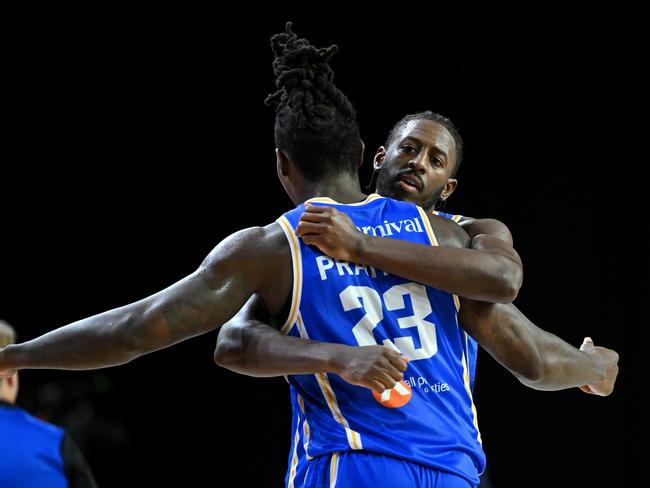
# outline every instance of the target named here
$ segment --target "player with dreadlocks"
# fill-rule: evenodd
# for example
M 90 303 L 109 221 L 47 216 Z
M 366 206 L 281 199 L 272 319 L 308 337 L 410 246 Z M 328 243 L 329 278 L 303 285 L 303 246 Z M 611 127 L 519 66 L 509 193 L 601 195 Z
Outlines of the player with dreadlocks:
M 264 303 L 271 317 L 287 331 L 345 345 L 351 353 L 374 350 L 384 370 L 377 378 L 377 389 L 391 388 L 401 377 L 407 365 L 400 352 L 421 365 L 413 372 L 435 378 L 435 372 L 420 370 L 439 357 L 453 372 L 455 413 L 453 421 L 461 424 L 468 444 L 458 451 L 463 465 L 471 465 L 474 475 L 483 462 L 473 421 L 471 398 L 464 391 L 459 366 L 463 357 L 461 334 L 446 340 L 435 331 L 443 323 L 453 322 L 456 311 L 453 293 L 488 301 L 512 301 L 520 284 L 520 268 L 516 254 L 465 249 L 470 239 L 458 225 L 443 218 L 425 214 L 418 206 L 362 193 L 355 169 L 361 160 L 362 146 L 353 108 L 334 84 L 328 62 L 335 49 L 316 49 L 306 41 L 297 39 L 288 26 L 286 32 L 273 38 L 277 92 L 270 100 L 276 104 L 276 162 L 280 181 L 297 207 L 269 225 L 245 229 L 226 238 L 212 250 L 196 271 L 163 290 L 142 300 L 65 325 L 33 340 L 0 349 L 0 376 L 24 368 L 91 369 L 118 365 L 218 327 L 233 316 L 254 294 Z M 381 429 L 387 409 L 374 399 L 370 390 L 348 385 L 335 376 L 311 376 L 296 380 L 295 387 L 304 389 L 304 397 L 314 401 L 311 411 L 332 428 L 330 439 L 322 438 L 322 459 L 328 458 L 327 467 L 336 465 L 337 452 L 349 446 L 372 450 L 393 435 Z M 351 264 L 345 256 L 321 253 L 317 226 L 332 215 L 345 215 L 358 235 L 363 231 L 364 257 Z M 361 425 L 349 425 L 347 408 L 365 410 Z M 428 399 L 415 392 L 409 404 L 424 406 Z M 381 270 L 375 267 L 378 249 L 385 254 Z M 397 269 L 407 269 L 403 279 L 389 274 Z M 424 426 L 429 416 L 408 417 Z M 403 327 L 414 328 L 414 335 L 404 338 Z M 382 330 L 375 330 L 381 312 L 384 316 Z M 313 475 L 324 474 L 325 463 Z M 405 448 L 404 442 L 395 444 L 396 449 Z M 313 432 L 327 433 L 327 427 Z M 363 349 L 355 346 L 376 344 Z
M 587 339 L 579 350 L 533 324 L 511 304 L 493 304 L 461 298 L 459 319 L 462 325 L 476 337 L 487 350 L 525 385 L 540 390 L 555 390 L 579 386 L 588 393 L 607 395 L 611 393 L 616 376 L 616 352 L 596 347 Z M 383 373 L 378 362 L 370 356 L 371 348 L 359 348 L 355 351 L 367 350 L 368 356 L 364 357 L 337 344 L 296 339 L 270 327 L 272 321 L 260 301 L 251 300 L 235 319 L 226 324 L 220 334 L 215 352 L 215 362 L 236 372 L 261 377 L 305 373 L 336 373 L 351 384 L 377 389 L 376 378 Z M 378 150 L 375 159 L 378 193 L 415 203 L 432 212 L 452 194 L 456 184 L 455 176 L 462 160 L 462 140 L 453 123 L 442 115 L 427 111 L 405 116 L 392 128 L 385 145 Z M 313 418 L 305 414 L 314 401 L 305 401 L 292 381 L 293 431 L 286 481 L 288 487 L 314 486 L 314 467 L 332 462 L 332 458 L 317 456 L 322 448 L 315 438 Z M 474 236 L 473 247 L 495 246 L 495 239 L 511 246 L 512 239 L 505 225 L 491 219 L 473 219 L 441 214 L 458 221 Z M 328 227 L 311 227 L 309 238 L 328 243 L 328 254 L 338 253 L 337 246 L 353 252 L 357 246 L 357 236 L 350 233 L 336 216 L 321 219 Z M 433 465 L 446 472 L 454 472 L 453 453 L 459 446 L 447 447 L 452 459 L 446 458 L 444 442 L 449 438 L 430 436 L 427 448 L 440 454 L 436 460 L 414 453 L 420 443 L 414 442 L 414 451 L 398 453 L 385 446 L 374 451 L 390 452 L 404 459 L 417 459 L 418 464 Z M 409 481 L 398 477 L 399 470 L 379 471 L 375 462 L 363 478 L 356 480 L 356 485 L 391 486 L 425 486 L 423 479 Z M 473 382 L 473 357 L 476 353 L 475 343 L 466 335 L 464 372 L 469 378 L 469 387 Z M 338 474 L 354 468 L 353 460 L 359 457 L 348 454 L 355 448 L 351 445 L 338 451 Z M 336 486 L 347 486 L 343 478 L 337 478 Z M 331 481 L 331 474 L 321 470 L 326 479 L 320 482 Z M 367 311 L 372 304 L 364 300 L 363 307 Z M 591 361 L 598 357 L 599 366 L 595 368 Z M 466 481 L 471 481 L 472 473 L 465 472 Z M 307 456 L 317 458 L 316 464 L 307 460 Z M 353 414 L 349 426 L 357 425 Z M 436 388 L 426 382 L 421 388 Z M 581 381 L 598 381 L 585 386 Z M 398 436 L 410 435 L 400 430 Z M 410 370 L 407 381 L 413 382 Z M 443 478 L 434 477 L 440 485 Z M 391 423 L 385 423 L 386 428 L 392 429 Z M 394 272 L 401 276 L 402 269 Z M 378 266 L 384 268 L 380 258 Z

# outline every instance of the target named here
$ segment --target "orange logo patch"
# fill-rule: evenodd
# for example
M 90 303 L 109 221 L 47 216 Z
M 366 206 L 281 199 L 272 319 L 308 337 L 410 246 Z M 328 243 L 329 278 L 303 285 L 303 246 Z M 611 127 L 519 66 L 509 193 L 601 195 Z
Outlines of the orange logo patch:
M 381 394 L 373 390 L 372 393 L 375 399 L 382 405 L 389 408 L 398 408 L 403 406 L 410 401 L 412 394 L 411 387 L 405 382 L 402 380 L 391 389 L 384 390 Z

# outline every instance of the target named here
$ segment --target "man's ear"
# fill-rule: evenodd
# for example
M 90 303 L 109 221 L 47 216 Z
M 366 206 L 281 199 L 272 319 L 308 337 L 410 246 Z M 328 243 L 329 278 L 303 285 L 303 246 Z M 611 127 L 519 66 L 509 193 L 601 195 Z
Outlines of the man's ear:
M 374 170 L 380 170 L 383 165 L 386 152 L 385 148 L 384 146 L 380 146 L 377 151 L 374 158 L 373 162 L 373 166 Z
M 446 201 L 451 195 L 453 193 L 457 186 L 458 182 L 455 178 L 449 178 L 446 183 L 442 192 L 440 198 L 442 201 Z
M 285 152 L 284 152 L 278 148 L 275 149 L 276 157 L 276 161 L 278 176 L 284 177 L 288 176 L 290 172 L 290 168 L 289 159 Z
M 362 166 L 364 158 L 365 149 L 365 145 L 363 141 L 364 140 L 360 140 L 361 144 L 361 147 L 359 159 L 357 165 L 358 169 L 359 168 Z

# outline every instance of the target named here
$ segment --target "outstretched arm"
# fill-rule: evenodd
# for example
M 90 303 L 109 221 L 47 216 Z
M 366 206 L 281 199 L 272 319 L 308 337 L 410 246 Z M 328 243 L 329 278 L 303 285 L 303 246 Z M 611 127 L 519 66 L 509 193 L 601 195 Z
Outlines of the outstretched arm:
M 521 260 L 511 245 L 500 239 L 488 236 L 484 238 L 480 249 L 466 249 L 471 243 L 470 238 L 458 224 L 434 215 L 428 215 L 440 246 L 427 246 L 388 238 L 371 236 L 361 233 L 346 214 L 330 206 L 307 205 L 296 232 L 307 244 L 312 244 L 328 255 L 337 259 L 373 266 L 390 273 L 465 297 L 489 302 L 508 303 L 515 299 L 522 282 L 523 274 Z
M 538 390 L 556 390 L 582 386 L 583 391 L 605 396 L 612 392 L 618 371 L 618 354 L 613 350 L 594 346 L 590 340 L 585 342 L 579 350 L 558 337 L 539 328 L 524 316 L 514 305 L 492 304 L 462 299 L 459 317 L 459 321 L 468 333 L 500 363 L 510 371 L 525 385 Z
M 0 373 L 5 375 L 22 368 L 90 369 L 118 365 L 128 362 L 143 354 L 154 351 L 217 328 L 234 315 L 252 294 L 258 292 L 270 296 L 268 276 L 279 275 L 275 265 L 290 267 L 290 256 L 283 233 L 273 224 L 265 228 L 251 228 L 234 234 L 223 241 L 212 251 L 196 271 L 168 288 L 140 301 L 69 324 L 25 343 L 8 346 L 0 351 Z
M 319 342 L 286 335 L 269 325 L 272 321 L 262 301 L 258 296 L 253 296 L 236 316 L 222 327 L 219 333 L 214 355 L 215 363 L 234 372 L 259 377 L 268 377 L 295 374 L 336 373 L 349 383 L 381 391 L 392 386 L 401 379 L 406 368 L 406 359 L 394 350 L 385 346 L 372 346 L 356 347 L 340 344 Z

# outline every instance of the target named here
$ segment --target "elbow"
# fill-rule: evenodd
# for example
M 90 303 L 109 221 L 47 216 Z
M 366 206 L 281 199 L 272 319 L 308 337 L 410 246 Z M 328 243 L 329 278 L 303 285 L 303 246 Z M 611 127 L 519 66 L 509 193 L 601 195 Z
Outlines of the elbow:
M 509 304 L 513 302 L 517 298 L 520 286 L 513 282 L 509 282 L 505 288 L 503 294 L 501 303 L 505 304 Z
M 497 279 L 498 284 L 496 288 L 499 290 L 498 296 L 496 297 L 496 303 L 508 304 L 513 302 L 517 297 L 523 282 L 523 274 L 520 267 L 508 265 L 503 265 L 499 271 Z
M 235 361 L 234 355 L 225 344 L 217 343 L 214 353 L 213 358 L 216 365 L 228 369 Z
M 217 365 L 233 372 L 250 376 L 258 376 L 260 373 L 260 367 L 257 354 L 255 335 L 251 333 L 252 325 L 234 320 L 222 326 L 219 333 L 213 356 L 214 361 Z
M 218 341 L 214 353 L 213 358 L 216 364 L 217 365 L 226 369 L 232 370 L 236 370 L 244 364 L 245 360 L 244 354 L 242 352 L 239 348 L 235 347 L 227 341 Z

